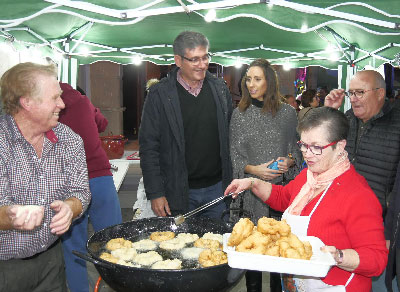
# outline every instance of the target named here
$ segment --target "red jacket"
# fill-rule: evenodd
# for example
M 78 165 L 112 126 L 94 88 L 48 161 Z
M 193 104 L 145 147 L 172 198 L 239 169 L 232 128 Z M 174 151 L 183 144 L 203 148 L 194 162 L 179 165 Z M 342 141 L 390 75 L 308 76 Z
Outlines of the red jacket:
M 104 131 L 108 123 L 107 119 L 102 115 L 99 109 L 94 107 L 90 100 L 85 96 L 80 94 L 80 92 L 74 89 L 68 84 L 60 83 L 60 86 L 63 91 L 61 97 L 65 105 L 65 109 L 62 110 L 58 121 L 68 126 L 75 132 L 82 137 L 84 143 L 89 179 L 104 176 L 111 176 L 110 165 L 107 155 L 101 145 L 101 141 L 98 134 Z
M 307 235 L 319 237 L 327 245 L 335 246 L 339 249 L 354 249 L 360 257 L 360 264 L 354 272 L 355 276 L 347 287 L 346 292 L 371 292 L 371 277 L 380 275 L 386 267 L 388 252 L 385 243 L 382 211 L 379 201 L 363 177 L 357 173 L 352 165 L 350 169 L 340 176 L 336 178 L 312 216 L 309 225 Z M 306 170 L 303 170 L 295 179 L 285 186 L 273 185 L 271 197 L 265 202 L 276 210 L 283 211 L 287 209 L 306 181 Z M 332 285 L 345 285 L 351 273 L 333 266 L 326 277 L 322 279 L 325 283 Z M 303 210 L 301 215 L 306 216 L 310 214 L 321 195 L 321 193 L 311 201 Z

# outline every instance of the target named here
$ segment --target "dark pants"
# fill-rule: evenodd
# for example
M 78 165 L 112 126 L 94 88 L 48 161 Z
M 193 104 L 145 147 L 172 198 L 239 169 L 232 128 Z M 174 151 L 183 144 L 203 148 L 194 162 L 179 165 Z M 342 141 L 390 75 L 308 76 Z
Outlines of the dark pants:
M 224 191 L 222 188 L 222 182 L 218 182 L 217 184 L 207 187 L 199 189 L 189 189 L 189 211 L 193 210 L 213 200 L 222 196 Z M 221 201 L 216 204 L 198 213 L 198 216 L 202 216 L 207 217 L 220 219 L 227 207 L 224 201 Z
M 63 255 L 60 240 L 59 240 L 47 250 L 41 253 L 25 259 L 13 259 L 0 261 L 0 292 L 67 292 Z

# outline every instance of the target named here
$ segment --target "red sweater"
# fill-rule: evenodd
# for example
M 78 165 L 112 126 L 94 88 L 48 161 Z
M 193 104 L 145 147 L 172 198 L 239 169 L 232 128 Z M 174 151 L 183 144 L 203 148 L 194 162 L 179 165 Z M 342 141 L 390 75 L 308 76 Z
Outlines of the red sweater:
M 107 155 L 101 145 L 101 141 L 98 134 L 104 131 L 108 123 L 107 119 L 102 115 L 99 109 L 95 108 L 88 98 L 73 88 L 68 84 L 60 83 L 60 86 L 63 91 L 61 97 L 65 105 L 65 109 L 60 112 L 59 122 L 60 122 L 70 127 L 75 132 L 82 137 L 84 143 L 89 179 L 104 176 L 111 176 L 110 165 Z
M 319 237 L 327 245 L 335 246 L 339 249 L 354 249 L 360 257 L 360 265 L 354 270 L 355 276 L 347 287 L 347 292 L 371 292 L 371 277 L 380 275 L 386 267 L 388 252 L 385 243 L 382 210 L 378 200 L 364 178 L 356 172 L 352 164 L 350 169 L 340 176 L 336 178 L 312 216 L 309 225 L 307 235 Z M 276 210 L 283 211 L 287 209 L 306 181 L 306 170 L 303 170 L 295 179 L 285 186 L 273 185 L 271 197 L 265 202 Z M 322 279 L 325 283 L 332 285 L 345 285 L 351 273 L 333 266 L 326 277 Z M 308 216 L 321 196 L 321 193 L 311 201 L 303 210 L 301 215 Z

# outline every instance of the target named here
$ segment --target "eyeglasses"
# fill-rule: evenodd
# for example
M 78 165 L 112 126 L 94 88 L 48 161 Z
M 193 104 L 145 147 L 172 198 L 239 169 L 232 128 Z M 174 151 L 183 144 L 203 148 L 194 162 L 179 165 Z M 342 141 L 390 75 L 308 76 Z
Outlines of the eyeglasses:
M 188 61 L 193 65 L 195 66 L 200 64 L 200 60 L 201 61 L 204 63 L 209 63 L 209 62 L 211 59 L 211 54 L 209 53 L 208 52 L 205 56 L 201 57 L 188 58 L 184 56 L 180 56 L 184 59 Z
M 335 141 L 328 144 L 324 146 L 310 145 L 307 144 L 301 141 L 298 141 L 297 144 L 300 149 L 301 152 L 306 152 L 309 148 L 311 152 L 316 155 L 320 155 L 322 154 L 322 150 L 330 146 L 332 146 L 338 143 L 340 141 Z
M 366 92 L 373 91 L 381 88 L 373 88 L 375 89 L 363 90 L 358 90 L 350 91 L 350 90 L 345 92 L 345 96 L 351 98 L 351 96 L 355 96 L 357 98 L 362 98 Z

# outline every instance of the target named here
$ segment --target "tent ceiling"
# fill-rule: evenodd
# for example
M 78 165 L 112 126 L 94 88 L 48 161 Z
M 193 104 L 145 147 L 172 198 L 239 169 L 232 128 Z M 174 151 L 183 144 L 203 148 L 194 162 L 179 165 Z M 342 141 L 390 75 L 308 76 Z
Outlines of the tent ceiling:
M 300 1 L 266 0 L 262 1 L 248 0 L 127 0 L 113 1 L 103 0 L 81 1 L 59 0 L 2 0 L 0 6 L 0 41 L 10 42 L 18 50 L 35 47 L 50 53 L 57 52 L 57 56 L 71 56 L 78 59 L 82 65 L 99 60 L 109 60 L 126 64 L 131 63 L 133 55 L 158 64 L 168 64 L 173 63 L 172 43 L 177 34 L 184 30 L 195 30 L 203 33 L 209 38 L 214 62 L 229 66 L 239 62 L 248 63 L 255 58 L 265 58 L 276 64 L 289 63 L 294 66 L 320 65 L 329 68 L 335 68 L 339 65 L 354 63 L 358 66 L 363 67 L 368 64 L 375 67 L 387 62 L 397 66 L 400 58 L 400 6 L 397 0 L 383 0 L 356 2 L 304 0 Z M 216 8 L 216 20 L 207 23 L 204 18 L 210 8 Z M 329 58 L 334 51 L 339 59 L 332 62 Z M 330 43 L 332 52 L 325 50 Z

